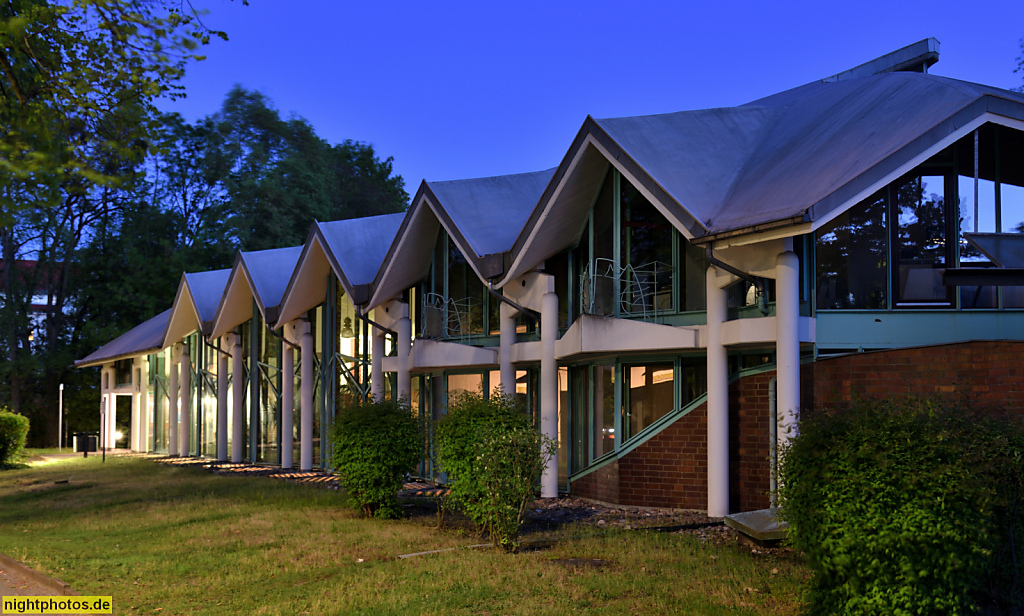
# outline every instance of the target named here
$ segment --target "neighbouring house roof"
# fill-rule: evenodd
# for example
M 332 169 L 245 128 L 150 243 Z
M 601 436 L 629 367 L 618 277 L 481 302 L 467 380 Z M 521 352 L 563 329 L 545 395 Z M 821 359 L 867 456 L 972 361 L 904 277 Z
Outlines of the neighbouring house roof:
M 239 252 L 232 268 L 209 333 L 209 338 L 217 338 L 253 317 L 253 299 L 267 324 L 276 322 L 281 301 L 302 250 L 302 245 L 286 248 L 247 252 Z
M 555 171 L 551 169 L 543 171 L 473 179 L 422 183 L 375 280 L 371 305 L 378 305 L 397 295 L 423 278 L 428 270 L 439 229 L 443 228 L 453 240 L 479 277 L 485 279 L 500 275 L 503 270 L 504 254 L 512 248 L 516 238 L 529 218 Z
M 405 213 L 390 214 L 329 222 L 317 222 L 312 228 L 283 295 L 275 327 L 279 327 L 325 301 L 329 274 L 334 273 L 346 293 L 355 305 L 364 305 L 369 298 L 370 287 L 397 232 L 406 217 Z
M 172 306 L 165 333 L 163 349 L 181 340 L 193 331 L 198 330 L 205 336 L 211 331 L 219 304 L 231 272 L 230 268 L 205 272 L 183 274 Z
M 75 362 L 76 369 L 97 366 L 121 359 L 154 353 L 163 348 L 164 334 L 171 310 L 166 310 L 121 335 L 82 359 Z

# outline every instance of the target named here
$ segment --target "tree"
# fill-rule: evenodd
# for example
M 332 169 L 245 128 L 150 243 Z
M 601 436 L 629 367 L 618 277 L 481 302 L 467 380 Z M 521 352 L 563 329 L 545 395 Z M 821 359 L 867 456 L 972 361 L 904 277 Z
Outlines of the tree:
M 0 160 L 0 318 L 5 333 L 0 345 L 7 362 L 0 366 L 0 385 L 14 409 L 21 408 L 32 417 L 34 444 L 42 443 L 41 431 L 48 431 L 51 443 L 56 434 L 56 421 L 47 421 L 57 410 L 57 384 L 63 381 L 82 348 L 74 346 L 84 315 L 77 293 L 78 252 L 85 244 L 108 241 L 110 228 L 137 180 L 139 167 L 160 129 L 160 118 L 153 105 L 156 97 L 180 95 L 177 83 L 188 61 L 201 58 L 194 52 L 212 36 L 225 36 L 205 28 L 189 5 L 169 0 L 75 0 L 60 3 L 43 0 L 12 0 L 0 6 Z M 33 313 L 46 315 L 40 324 Z
M 130 124 L 116 127 L 121 131 L 129 129 L 120 140 L 106 142 L 118 157 L 134 158 L 144 151 L 156 128 L 154 100 L 164 94 L 173 98 L 182 92 L 178 82 L 188 60 L 202 58 L 194 52 L 214 34 L 223 37 L 223 33 L 206 30 L 193 11 L 170 0 L 74 0 L 69 3 L 52 3 L 45 0 L 12 0 L 0 6 L 0 120 L 5 129 L 0 136 L 0 174 L 6 182 L 14 179 L 48 189 L 52 198 L 59 184 L 77 180 L 102 185 L 116 184 L 122 177 L 103 167 L 89 154 L 96 138 L 103 138 L 124 109 L 131 108 L 139 113 Z M 13 211 L 32 206 L 7 199 L 0 212 L 8 222 Z
M 220 179 L 226 204 L 222 212 L 227 225 L 224 236 L 243 250 L 260 250 L 303 243 L 313 220 L 325 221 L 404 211 L 408 198 L 401 176 L 392 176 L 392 159 L 378 160 L 372 145 L 348 140 L 334 147 L 323 140 L 306 120 L 296 116 L 284 121 L 263 94 L 236 87 L 227 96 L 221 110 L 201 123 L 213 129 L 207 135 L 207 149 L 202 158 L 212 176 Z

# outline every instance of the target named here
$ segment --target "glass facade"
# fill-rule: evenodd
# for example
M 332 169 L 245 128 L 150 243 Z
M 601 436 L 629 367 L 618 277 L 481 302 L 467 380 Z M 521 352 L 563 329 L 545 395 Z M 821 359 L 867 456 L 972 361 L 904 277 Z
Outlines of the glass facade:
M 706 361 L 703 356 L 648 359 L 621 358 L 617 361 L 607 361 L 561 368 L 559 372 L 560 415 L 559 426 L 560 465 L 565 461 L 565 474 L 570 476 L 586 469 L 606 456 L 629 446 L 632 439 L 658 429 L 659 420 L 694 403 L 707 392 Z M 570 412 L 562 413 L 563 408 Z
M 555 269 L 557 284 L 569 289 L 559 289 L 560 304 L 565 304 L 565 322 L 582 314 L 651 319 L 674 313 L 703 311 L 706 305 L 705 274 L 707 264 L 703 249 L 692 245 L 679 233 L 646 197 L 614 168 L 609 167 L 578 245 L 554 260 L 556 267 L 566 260 L 565 270 L 570 273 L 567 283 L 560 280 Z
M 1024 233 L 1024 133 L 989 123 L 962 139 L 868 199 L 840 215 L 815 233 L 816 306 L 820 310 L 879 310 L 921 308 L 995 309 L 1024 307 L 1024 287 L 945 287 L 942 274 L 950 267 L 990 267 L 994 265 L 964 238 L 963 233 Z

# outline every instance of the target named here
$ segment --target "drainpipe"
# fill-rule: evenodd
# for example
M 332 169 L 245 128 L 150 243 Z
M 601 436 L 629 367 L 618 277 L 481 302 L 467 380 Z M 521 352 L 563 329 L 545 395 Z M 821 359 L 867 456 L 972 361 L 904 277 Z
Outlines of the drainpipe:
M 766 316 L 769 312 L 767 305 L 766 292 L 763 280 L 730 265 L 714 257 L 711 245 L 707 243 L 706 248 L 706 257 L 709 263 L 754 285 L 758 292 L 758 305 L 761 312 Z
M 777 484 L 778 461 L 777 436 L 778 428 L 777 401 L 777 377 L 772 377 L 769 383 L 769 452 L 770 474 L 770 508 L 774 510 L 778 507 L 777 496 L 778 482 Z
M 490 294 L 502 302 L 510 306 L 522 314 L 536 323 L 540 319 L 540 314 L 536 311 L 521 305 L 499 293 L 493 286 L 493 282 L 489 280 L 487 283 L 487 288 Z

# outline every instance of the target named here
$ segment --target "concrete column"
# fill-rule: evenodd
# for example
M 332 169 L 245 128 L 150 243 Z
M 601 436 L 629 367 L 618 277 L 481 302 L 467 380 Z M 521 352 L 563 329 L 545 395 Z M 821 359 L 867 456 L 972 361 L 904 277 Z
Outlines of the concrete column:
M 282 469 L 291 469 L 293 465 L 294 437 L 294 349 L 291 344 L 283 344 L 281 403 L 281 452 L 280 461 Z M 284 337 L 287 342 L 294 342 L 295 321 L 285 324 L 284 331 Z
M 798 428 L 800 401 L 800 352 L 799 329 L 799 259 L 793 251 L 787 251 L 778 255 L 776 263 L 777 403 L 779 427 L 778 434 L 779 444 L 785 444 L 796 435 Z
M 231 334 L 231 341 L 232 403 L 232 426 L 231 461 L 235 463 L 243 462 L 244 443 L 245 439 L 244 430 L 244 417 L 245 409 L 244 398 L 245 394 L 244 383 L 244 372 L 242 338 L 239 334 Z
M 300 470 L 311 470 L 313 458 L 313 387 L 314 383 L 315 349 L 313 339 L 308 322 L 302 322 L 295 332 L 302 337 L 300 348 L 301 357 L 300 430 Z
M 217 355 L 218 359 L 217 370 L 217 461 L 224 462 L 228 460 L 228 419 L 229 405 L 228 386 L 229 358 L 225 353 L 230 344 L 231 335 L 221 336 L 220 350 Z
M 135 451 L 139 451 L 139 428 L 142 422 L 140 384 L 141 386 L 141 371 L 139 358 L 133 358 L 132 364 L 131 381 L 131 402 L 130 425 L 129 430 L 130 434 L 129 445 L 130 450 Z
M 558 369 L 555 357 L 555 349 L 558 336 L 558 299 L 556 293 L 548 292 L 543 295 L 541 302 L 541 363 L 540 372 L 541 390 L 540 394 L 541 420 L 541 431 L 543 435 L 557 442 L 558 436 Z M 556 446 L 555 452 L 545 467 L 541 482 L 541 498 L 558 497 L 558 463 Z M 515 392 L 514 383 L 511 391 Z
M 191 370 L 189 350 L 187 345 L 181 345 L 180 367 L 181 373 L 179 378 L 180 388 L 180 401 L 179 452 L 180 456 L 188 456 L 190 452 L 190 430 L 192 421 L 191 412 Z
M 178 442 L 179 388 L 179 373 L 180 345 L 176 344 L 171 347 L 170 356 L 168 395 L 168 423 L 167 446 L 169 456 L 178 456 Z
M 719 286 L 717 268 L 710 267 L 706 274 L 707 314 L 707 438 L 708 472 L 708 516 L 721 517 L 729 513 L 729 427 L 728 422 L 729 400 L 728 389 L 729 383 L 727 353 L 721 337 L 723 323 L 727 320 L 727 291 Z
M 398 359 L 397 395 L 399 399 L 404 399 L 412 403 L 411 397 L 412 339 L 412 324 L 408 314 L 409 310 L 408 304 L 402 303 L 402 315 L 398 321 L 397 329 L 398 339 L 397 355 Z
M 148 451 L 150 430 L 149 425 L 153 410 L 150 406 L 149 401 L 149 364 L 148 355 L 137 359 L 136 363 L 139 367 L 139 376 L 140 380 L 138 393 L 139 399 L 138 430 L 137 428 L 138 447 L 138 451 Z
M 383 360 L 385 352 L 385 338 L 386 332 L 375 327 L 371 327 L 371 363 L 370 394 L 372 398 L 379 400 L 384 398 L 384 383 Z
M 500 344 L 499 349 L 499 367 L 500 383 L 506 395 L 516 393 L 515 372 L 512 362 L 511 346 L 516 342 L 516 317 L 517 311 L 511 306 L 502 301 L 499 310 L 499 335 Z M 554 332 L 557 338 L 557 327 Z M 497 301 L 495 297 L 493 301 Z

